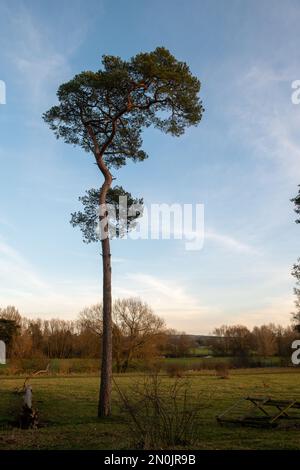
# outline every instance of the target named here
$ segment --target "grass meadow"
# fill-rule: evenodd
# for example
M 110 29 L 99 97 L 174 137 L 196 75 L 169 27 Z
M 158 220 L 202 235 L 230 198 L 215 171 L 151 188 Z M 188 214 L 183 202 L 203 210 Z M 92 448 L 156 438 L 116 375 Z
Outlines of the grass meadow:
M 105 420 L 96 418 L 99 383 L 97 375 L 62 375 L 56 376 L 42 376 L 31 379 L 34 396 L 34 405 L 39 411 L 41 427 L 33 430 L 20 430 L 15 424 L 21 404 L 22 396 L 14 392 L 25 382 L 23 377 L 0 375 L 0 449 L 130 449 L 135 448 L 133 437 L 129 431 L 127 417 L 120 406 L 116 387 L 113 392 L 113 416 Z M 236 400 L 247 395 L 289 399 L 299 398 L 300 386 L 300 371 L 296 368 L 260 368 L 258 369 L 239 369 L 231 371 L 229 378 L 225 380 L 218 378 L 213 371 L 192 372 L 178 379 L 173 378 L 161 373 L 161 380 L 167 384 L 175 380 L 184 380 L 188 381 L 192 399 L 201 406 L 199 417 L 194 433 L 194 441 L 193 446 L 177 448 L 207 449 L 211 450 L 226 449 L 300 449 L 300 428 L 280 426 L 274 429 L 260 429 L 230 426 L 221 426 L 214 418 Z M 130 373 L 114 376 L 116 383 L 121 390 L 129 392 L 131 387 L 144 380 L 144 375 L 140 373 Z

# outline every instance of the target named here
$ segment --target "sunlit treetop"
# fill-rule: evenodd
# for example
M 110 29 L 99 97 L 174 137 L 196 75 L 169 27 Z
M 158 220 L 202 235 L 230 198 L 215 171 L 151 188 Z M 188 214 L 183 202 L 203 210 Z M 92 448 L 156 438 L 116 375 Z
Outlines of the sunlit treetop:
M 105 163 L 110 167 L 119 167 L 125 164 L 127 158 L 138 162 L 148 157 L 142 149 L 141 129 L 151 125 L 175 136 L 180 136 L 188 126 L 196 125 L 200 122 L 204 109 L 198 95 L 200 88 L 200 81 L 191 73 L 187 64 L 179 61 L 165 48 L 159 47 L 152 52 L 138 54 L 127 62 L 118 57 L 104 55 L 102 59 L 102 68 L 96 72 L 84 71 L 59 87 L 57 94 L 59 103 L 46 112 L 43 117 L 58 138 L 62 138 L 67 143 L 80 146 L 86 150 L 104 158 Z

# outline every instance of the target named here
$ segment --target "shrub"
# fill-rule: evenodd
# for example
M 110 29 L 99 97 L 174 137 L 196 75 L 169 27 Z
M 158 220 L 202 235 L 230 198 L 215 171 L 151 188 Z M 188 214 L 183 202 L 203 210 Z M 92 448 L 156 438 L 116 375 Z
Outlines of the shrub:
M 129 435 L 133 437 L 135 447 L 145 449 L 166 448 L 189 445 L 194 442 L 199 422 L 199 412 L 202 407 L 199 398 L 191 397 L 191 388 L 189 382 L 176 379 L 172 383 L 164 384 L 161 378 L 157 374 L 144 379 L 144 383 L 138 383 L 131 387 L 127 394 L 115 384 L 117 389 L 123 410 L 127 416 L 127 421 L 130 431 Z
M 216 376 L 222 379 L 226 379 L 229 378 L 229 366 L 228 364 L 223 362 L 222 364 L 221 362 L 215 366 Z

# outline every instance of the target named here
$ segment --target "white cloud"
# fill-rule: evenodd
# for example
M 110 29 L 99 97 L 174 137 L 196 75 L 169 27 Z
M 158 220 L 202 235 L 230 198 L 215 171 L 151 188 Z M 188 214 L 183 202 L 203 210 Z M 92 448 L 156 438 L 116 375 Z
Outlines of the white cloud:
M 262 305 L 250 310 L 238 312 L 236 315 L 232 315 L 226 316 L 226 321 L 223 323 L 230 324 L 234 324 L 238 323 L 246 325 L 249 328 L 265 324 L 272 323 L 288 326 L 291 322 L 291 314 L 294 310 L 294 300 L 292 294 L 285 296 L 277 296 L 264 298 Z
M 241 241 L 231 236 L 222 234 L 208 229 L 205 233 L 205 240 L 210 240 L 215 242 L 225 248 L 237 253 L 254 254 L 258 252 L 253 247 L 248 244 Z
M 159 277 L 143 273 L 129 273 L 122 278 L 122 285 L 116 284 L 114 288 L 114 297 L 126 297 L 130 296 L 139 297 L 148 302 L 155 312 L 157 314 L 161 316 L 165 319 L 168 326 L 189 333 L 195 333 L 208 332 L 213 327 L 212 322 L 213 315 L 220 314 L 218 307 L 201 305 L 198 298 L 193 295 L 180 281 L 171 279 L 163 279 Z
M 123 263 L 127 261 L 126 258 L 118 257 L 116 257 L 112 256 L 112 263 L 118 264 Z
M 18 75 L 22 81 L 22 85 L 24 90 L 24 96 L 33 104 L 41 108 L 46 100 L 49 89 L 58 84 L 62 77 L 65 77 L 70 74 L 70 69 L 67 56 L 57 51 L 42 29 L 41 25 L 38 26 L 34 18 L 27 9 L 23 8 L 12 18 L 11 28 L 14 33 L 14 41 L 12 41 L 8 51 L 11 60 L 17 70 Z
M 73 76 L 70 60 L 85 38 L 90 21 L 95 21 L 88 18 L 88 13 L 80 15 L 80 24 L 77 17 L 71 15 L 76 9 L 76 5 L 72 5 L 72 10 L 65 11 L 61 4 L 61 15 L 66 15 L 68 20 L 64 28 L 52 28 L 44 21 L 36 15 L 34 10 L 27 6 L 6 4 L 3 12 L 7 19 L 6 25 L 8 29 L 8 35 L 10 39 L 6 46 L 5 53 L 15 69 L 14 77 L 22 88 L 24 99 L 31 104 L 31 109 L 39 112 L 52 102 L 57 89 L 61 82 L 68 80 Z M 34 119 L 27 124 L 35 126 Z
M 170 238 L 175 237 L 178 239 L 182 238 L 182 239 L 185 244 L 190 241 L 194 241 L 198 238 L 200 242 L 204 237 L 204 245 L 206 241 L 211 241 L 217 244 L 226 249 L 236 253 L 252 254 L 258 254 L 258 250 L 249 244 L 242 241 L 236 238 L 231 235 L 221 233 L 210 228 L 204 228 L 203 232 L 186 230 L 175 230 L 173 229 L 170 233 Z M 162 236 L 163 230 L 160 231 L 160 236 Z
M 186 293 L 182 285 L 180 285 L 178 281 L 168 280 L 163 280 L 158 277 L 142 273 L 131 274 L 130 272 L 126 277 L 130 282 L 134 291 L 153 296 L 156 305 L 163 305 L 165 300 L 167 302 L 169 307 L 171 301 L 176 304 L 176 308 L 181 308 L 181 306 L 185 305 L 185 307 L 196 306 L 198 302 L 193 297 Z
M 19 309 L 21 313 L 32 316 L 42 315 L 47 316 L 60 316 L 66 318 L 74 318 L 80 309 L 87 305 L 98 302 L 101 295 L 100 282 L 76 281 L 72 280 L 63 282 L 58 281 L 52 282 L 46 281 L 43 277 L 39 275 L 34 267 L 16 250 L 10 245 L 2 239 L 0 239 L 0 306 L 5 306 L 10 304 L 16 305 Z
M 280 173 L 283 178 L 284 174 L 294 185 L 300 181 L 300 146 L 299 129 L 300 107 L 291 103 L 292 90 L 291 85 L 294 80 L 300 78 L 299 64 L 292 64 L 286 68 L 279 69 L 272 63 L 266 64 L 258 63 L 236 79 L 234 83 L 234 91 L 235 100 L 228 107 L 231 116 L 234 120 L 233 131 L 237 138 L 247 142 L 257 156 L 265 158 L 274 162 L 273 173 Z
M 0 280 L 1 284 L 0 291 L 11 285 L 14 289 L 19 288 L 23 290 L 27 288 L 43 288 L 47 286 L 34 271 L 28 262 L 23 258 L 21 254 L 1 239 L 0 241 Z
M 251 326 L 272 322 L 286 324 L 290 321 L 290 313 L 293 309 L 293 296 L 269 297 L 257 300 L 258 307 L 247 308 L 247 299 L 237 299 L 237 304 L 229 308 L 228 302 L 222 303 L 222 291 L 218 291 L 218 297 L 212 305 L 206 305 L 201 302 L 200 294 L 195 296 L 183 282 L 177 279 L 163 278 L 145 273 L 126 273 L 120 281 L 116 280 L 113 286 L 113 298 L 122 297 L 137 296 L 148 302 L 157 314 L 163 317 L 169 326 L 190 333 L 209 333 L 217 326 L 223 323 L 231 324 L 242 323 Z M 99 302 L 101 298 L 101 279 L 90 280 L 56 279 L 52 281 L 46 281 L 37 273 L 35 269 L 21 254 L 5 241 L 0 240 L 0 291 L 1 307 L 10 304 L 16 305 L 24 315 L 48 318 L 54 316 L 64 318 L 74 319 L 83 307 Z M 280 280 L 287 280 L 287 274 L 279 269 L 274 274 L 275 280 L 268 274 L 269 283 L 277 285 Z

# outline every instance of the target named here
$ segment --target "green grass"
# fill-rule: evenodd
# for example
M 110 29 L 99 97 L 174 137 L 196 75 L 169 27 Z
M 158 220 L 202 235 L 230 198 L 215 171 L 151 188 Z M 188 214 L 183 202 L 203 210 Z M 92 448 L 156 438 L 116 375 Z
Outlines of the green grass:
M 175 358 L 177 357 L 164 358 L 162 361 L 162 366 L 170 364 L 176 364 L 185 366 L 187 368 L 191 368 L 196 365 L 196 366 L 202 364 L 211 364 L 209 363 L 215 364 L 221 362 L 227 362 L 229 363 L 231 358 L 229 357 L 214 357 L 208 358 L 196 357 L 190 356 L 192 357 L 181 357 Z
M 99 371 L 100 363 L 99 359 L 85 358 L 49 359 L 45 357 L 38 357 L 29 359 L 19 359 L 9 360 L 7 365 L 0 365 L 0 377 L 5 375 L 14 376 L 26 375 L 36 371 L 45 369 L 50 364 L 50 371 L 52 375 L 98 375 Z M 217 364 L 227 362 L 232 368 L 245 366 L 244 362 L 238 363 L 237 358 L 227 357 L 210 357 L 191 356 L 187 357 L 161 358 L 155 361 L 156 365 L 163 372 L 168 371 L 169 367 L 177 366 L 183 370 L 191 370 L 214 369 Z M 265 367 L 279 367 L 282 363 L 281 357 L 273 357 L 263 358 L 255 356 L 248 358 L 249 365 Z M 147 372 L 151 368 L 151 364 L 147 364 L 142 360 L 134 360 L 130 366 L 127 372 Z
M 20 430 L 12 425 L 20 406 L 21 397 L 13 392 L 18 387 L 22 386 L 23 379 L 14 377 L 0 377 L 0 449 L 127 449 L 132 447 L 132 442 L 124 417 L 118 408 L 115 389 L 114 396 L 113 416 L 108 419 L 97 420 L 96 415 L 99 382 L 96 377 L 86 376 L 44 377 L 32 379 L 34 395 L 34 404 L 39 410 L 42 426 L 37 430 Z M 197 431 L 194 448 L 201 449 L 300 449 L 300 429 L 275 429 L 271 430 L 234 427 L 222 427 L 215 421 L 215 416 L 239 398 L 249 394 L 285 398 L 300 398 L 300 374 L 297 369 L 258 369 L 234 371 L 228 380 L 222 380 L 215 377 L 211 372 L 190 375 L 190 389 L 195 401 L 200 399 L 204 406 Z M 142 380 L 142 375 L 129 374 L 115 376 L 118 384 L 124 390 L 137 381 Z M 163 381 L 174 380 L 164 376 Z
M 201 346 L 199 347 L 193 348 L 191 349 L 191 353 L 192 355 L 201 357 L 202 356 L 212 355 L 213 353 L 211 349 L 205 346 Z
M 60 374 L 64 375 L 69 374 L 98 374 L 100 362 L 99 359 L 87 358 L 78 358 L 56 359 L 49 359 L 45 357 L 37 357 L 39 358 L 25 359 L 20 359 L 8 360 L 7 365 L 0 365 L 0 375 L 17 375 L 29 373 L 34 371 L 43 370 L 49 365 L 52 374 Z

